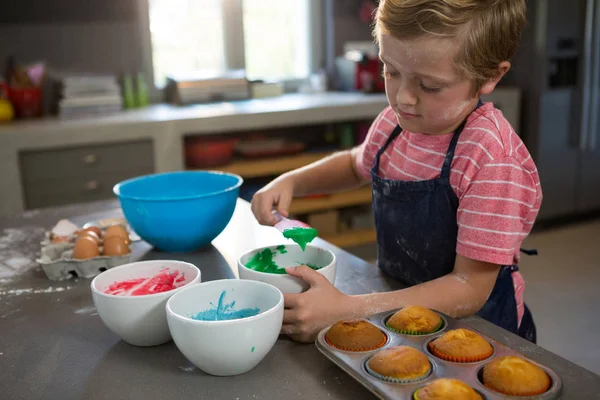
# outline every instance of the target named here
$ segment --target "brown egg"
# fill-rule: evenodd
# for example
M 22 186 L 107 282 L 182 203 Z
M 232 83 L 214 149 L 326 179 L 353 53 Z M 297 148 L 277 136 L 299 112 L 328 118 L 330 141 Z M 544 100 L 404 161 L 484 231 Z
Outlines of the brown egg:
M 89 237 L 95 241 L 98 246 L 100 243 L 100 238 L 96 233 L 95 231 L 86 229 L 79 232 L 78 236 L 80 237 L 85 236 Z
M 82 235 L 77 238 L 73 252 L 73 259 L 88 259 L 93 258 L 99 255 L 99 249 L 98 245 L 94 239 L 88 235 Z
M 102 232 L 100 228 L 96 226 L 91 226 L 87 228 L 86 228 L 80 232 L 85 232 L 87 231 L 94 232 L 98 238 L 101 238 L 102 236 Z
M 109 238 L 109 237 L 116 236 L 120 237 L 126 241 L 128 244 L 130 240 L 127 230 L 121 225 L 114 225 L 109 227 L 104 231 L 104 238 L 105 240 Z
M 105 239 L 103 246 L 103 255 L 110 256 L 118 256 L 126 254 L 130 252 L 129 246 L 125 240 L 119 236 L 115 235 Z

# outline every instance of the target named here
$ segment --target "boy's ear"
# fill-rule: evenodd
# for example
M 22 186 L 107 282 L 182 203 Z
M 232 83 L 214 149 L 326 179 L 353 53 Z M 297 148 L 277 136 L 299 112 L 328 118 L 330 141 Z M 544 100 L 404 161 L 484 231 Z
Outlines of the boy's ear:
M 481 88 L 479 91 L 479 95 L 487 95 L 491 93 L 495 88 L 498 83 L 501 79 L 509 70 L 511 66 L 510 62 L 504 61 L 499 64 L 498 69 L 498 73 L 496 77 L 487 81 Z

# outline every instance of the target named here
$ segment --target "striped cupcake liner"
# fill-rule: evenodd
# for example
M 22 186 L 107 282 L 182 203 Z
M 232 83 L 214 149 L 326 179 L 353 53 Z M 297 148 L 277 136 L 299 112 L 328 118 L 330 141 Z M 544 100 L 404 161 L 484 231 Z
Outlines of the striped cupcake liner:
M 502 391 L 496 388 L 494 388 L 484 384 L 485 387 L 497 393 L 509 396 L 521 397 L 525 397 L 536 396 L 546 393 L 551 386 L 551 383 L 548 387 L 541 391 L 519 392 Z
M 428 378 L 431 374 L 433 369 L 431 362 L 429 362 L 430 368 L 428 372 L 422 376 L 415 378 L 408 379 L 404 379 L 386 376 L 378 373 L 374 371 L 369 367 L 368 362 L 370 360 L 367 360 L 364 365 L 365 370 L 372 376 L 383 381 L 390 383 L 407 384 L 411 384 L 423 381 Z
M 444 326 L 444 321 L 445 320 L 441 319 L 439 324 L 438 325 L 434 330 L 427 332 L 423 332 L 404 330 L 399 330 L 390 326 L 387 322 L 387 320 L 385 324 L 387 328 L 396 333 L 407 335 L 416 336 L 420 336 L 429 335 L 437 332 L 441 330 Z

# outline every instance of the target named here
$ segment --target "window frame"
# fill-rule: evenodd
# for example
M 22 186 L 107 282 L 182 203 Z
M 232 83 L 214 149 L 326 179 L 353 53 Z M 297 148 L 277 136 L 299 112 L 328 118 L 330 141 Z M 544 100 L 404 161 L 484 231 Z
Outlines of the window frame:
M 225 53 L 225 65 L 227 70 L 244 69 L 245 65 L 244 38 L 242 0 L 221 0 L 223 8 L 223 26 Z M 324 27 L 325 1 L 321 0 L 308 0 L 309 29 L 309 73 L 313 73 L 326 68 L 325 49 L 325 31 Z M 153 102 L 163 101 L 163 89 L 154 85 L 154 72 L 149 14 L 149 0 L 137 0 L 142 51 L 142 69 L 150 89 L 150 97 Z M 308 78 L 295 78 L 281 81 L 286 92 L 293 92 L 298 91 L 299 87 L 308 81 Z

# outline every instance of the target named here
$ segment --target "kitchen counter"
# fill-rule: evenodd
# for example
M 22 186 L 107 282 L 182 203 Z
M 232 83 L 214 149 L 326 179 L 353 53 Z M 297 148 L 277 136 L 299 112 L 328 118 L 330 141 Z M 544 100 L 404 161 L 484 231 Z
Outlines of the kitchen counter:
M 3 194 L 0 200 L 0 216 L 15 214 L 24 210 L 24 200 L 23 175 L 21 169 L 21 154 L 25 152 L 107 144 L 116 144 L 144 140 L 152 141 L 152 154 L 154 161 L 154 172 L 164 172 L 184 169 L 183 150 L 183 138 L 188 135 L 228 134 L 242 131 L 283 127 L 374 119 L 387 105 L 385 94 L 373 94 L 329 92 L 311 94 L 287 94 L 280 97 L 177 107 L 164 104 L 124 112 L 109 116 L 69 120 L 54 118 L 17 122 L 0 126 L 0 190 Z
M 314 345 L 296 343 L 281 336 L 273 349 L 257 367 L 246 374 L 225 378 L 214 377 L 204 374 L 189 363 L 172 343 L 150 348 L 137 348 L 124 343 L 104 326 L 95 312 L 89 286 L 91 280 L 81 279 L 58 283 L 47 280 L 43 272 L 32 263 L 44 231 L 52 226 L 61 218 L 68 218 L 80 224 L 101 218 L 121 215 L 116 200 L 29 212 L 13 217 L 0 219 L 0 377 L 1 397 L 13 399 L 146 399 L 151 398 L 238 399 L 362 399 L 375 398 L 368 391 L 319 353 Z M 201 268 L 203 281 L 237 277 L 236 259 L 242 253 L 252 248 L 280 243 L 282 238 L 276 230 L 258 225 L 251 213 L 248 203 L 240 200 L 230 224 L 210 246 L 191 254 L 168 254 L 156 252 L 144 242 L 135 242 L 133 258 L 146 260 L 170 258 L 190 262 Z M 465 319 L 474 328 L 555 370 L 563 378 L 563 399 L 593 399 L 600 393 L 600 377 L 589 371 L 476 317 Z M 354 294 L 398 289 L 398 284 L 382 275 L 374 266 L 318 239 L 316 244 L 329 248 L 336 254 L 339 267 L 335 285 L 344 292 Z

